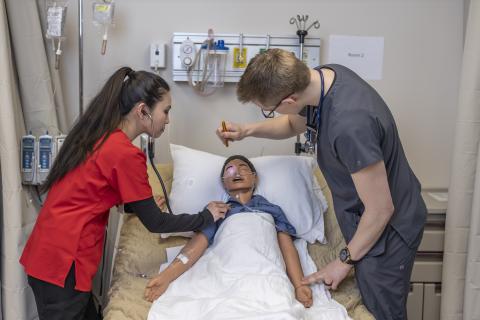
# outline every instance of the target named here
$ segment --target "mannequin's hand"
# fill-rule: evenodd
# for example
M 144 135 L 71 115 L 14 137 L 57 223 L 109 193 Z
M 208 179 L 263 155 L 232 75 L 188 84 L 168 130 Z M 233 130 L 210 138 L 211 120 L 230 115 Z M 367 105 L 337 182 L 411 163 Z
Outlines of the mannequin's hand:
M 160 273 L 148 282 L 144 293 L 144 297 L 147 301 L 152 302 L 162 295 L 168 288 L 170 281 L 169 281 Z
M 295 289 L 295 293 L 296 299 L 300 302 L 307 308 L 311 307 L 313 303 L 312 292 L 310 287 L 306 285 L 301 285 Z

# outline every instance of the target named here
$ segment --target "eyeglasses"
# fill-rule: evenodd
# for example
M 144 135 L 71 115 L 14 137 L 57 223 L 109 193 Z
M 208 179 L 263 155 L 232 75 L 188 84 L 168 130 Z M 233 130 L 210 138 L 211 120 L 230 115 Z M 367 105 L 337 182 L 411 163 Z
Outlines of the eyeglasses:
M 274 113 L 277 108 L 282 104 L 283 100 L 284 100 L 293 94 L 295 93 L 293 92 L 290 93 L 279 101 L 272 110 L 268 111 L 268 110 L 261 109 L 261 111 L 264 117 L 267 118 L 274 118 Z
M 234 166 L 230 166 L 225 169 L 224 175 L 222 176 L 222 180 L 224 181 L 228 180 L 232 180 L 239 177 L 245 177 L 249 175 L 255 175 L 255 172 L 252 172 L 250 169 L 245 166 L 236 167 Z

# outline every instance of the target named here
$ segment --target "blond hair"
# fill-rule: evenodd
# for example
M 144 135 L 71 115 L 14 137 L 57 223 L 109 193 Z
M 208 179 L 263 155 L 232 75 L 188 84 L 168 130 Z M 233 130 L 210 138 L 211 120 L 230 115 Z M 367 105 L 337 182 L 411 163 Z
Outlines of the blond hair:
M 310 81 L 310 75 L 309 68 L 292 53 L 281 49 L 270 49 L 262 53 L 256 55 L 249 63 L 237 86 L 237 97 L 240 102 L 244 103 L 253 101 L 265 105 L 274 105 L 278 103 L 280 99 L 291 93 L 303 91 L 308 85 Z

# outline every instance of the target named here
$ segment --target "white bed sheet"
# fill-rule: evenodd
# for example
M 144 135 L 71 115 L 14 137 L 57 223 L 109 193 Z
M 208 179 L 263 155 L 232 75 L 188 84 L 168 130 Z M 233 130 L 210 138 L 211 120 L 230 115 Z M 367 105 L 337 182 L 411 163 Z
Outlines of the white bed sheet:
M 266 213 L 246 212 L 230 216 L 218 230 L 213 244 L 189 271 L 185 273 L 170 285 L 166 292 L 153 303 L 149 312 L 148 320 L 215 319 L 276 319 L 340 320 L 349 319 L 344 307 L 332 299 L 321 284 L 313 287 L 314 305 L 307 309 L 295 299 L 294 290 L 285 270 L 285 266 L 278 243 L 277 235 L 272 216 Z M 307 274 L 315 270 L 315 265 L 308 255 L 305 241 L 296 242 L 303 268 Z

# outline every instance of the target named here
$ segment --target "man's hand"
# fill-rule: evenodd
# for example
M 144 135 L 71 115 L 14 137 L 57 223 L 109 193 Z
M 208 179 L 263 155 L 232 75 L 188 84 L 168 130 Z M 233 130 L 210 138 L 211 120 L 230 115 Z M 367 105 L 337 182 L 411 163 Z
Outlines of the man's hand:
M 223 131 L 223 130 L 222 126 L 218 127 L 216 131 L 217 136 L 218 136 L 226 146 L 226 140 L 235 141 L 239 141 L 245 138 L 245 130 L 243 125 L 225 121 L 225 123 L 227 131 Z
M 152 302 L 162 295 L 168 288 L 170 281 L 169 281 L 160 273 L 150 280 L 147 285 L 144 293 L 144 297 L 147 301 Z
M 301 285 L 295 289 L 295 295 L 297 300 L 303 304 L 305 308 L 308 308 L 312 306 L 313 302 L 312 293 L 311 288 L 307 285 Z
M 345 278 L 351 270 L 352 266 L 348 264 L 341 262 L 338 258 L 331 262 L 326 266 L 318 271 L 306 277 L 302 280 L 302 284 L 308 285 L 317 282 L 323 282 L 326 287 L 330 289 L 336 290 L 340 284 Z

